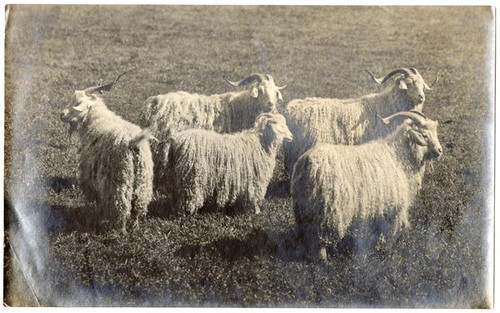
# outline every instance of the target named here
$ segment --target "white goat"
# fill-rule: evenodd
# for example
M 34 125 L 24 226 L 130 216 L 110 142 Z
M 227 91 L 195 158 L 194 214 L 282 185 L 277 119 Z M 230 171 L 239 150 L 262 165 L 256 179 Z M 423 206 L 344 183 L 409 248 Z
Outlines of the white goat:
M 102 224 L 107 225 L 111 228 L 126 232 L 137 227 L 138 220 L 146 215 L 148 205 L 152 199 L 153 189 L 153 165 L 152 156 L 148 139 L 152 138 L 147 130 L 143 130 L 138 126 L 126 121 L 108 109 L 99 95 L 103 91 L 109 91 L 121 75 L 114 82 L 104 85 L 75 91 L 72 102 L 63 110 L 60 117 L 63 122 L 70 124 L 70 135 L 79 128 L 81 142 L 79 164 L 79 180 L 82 191 L 87 200 L 96 202 L 95 212 L 89 213 L 89 219 L 97 225 Z
M 280 90 L 286 86 L 276 87 L 272 75 L 254 74 L 237 82 L 226 81 L 234 86 L 250 87 L 242 91 L 211 95 L 194 94 L 181 91 L 151 97 L 146 100 L 147 105 L 141 113 L 141 125 L 150 129 L 153 135 L 158 139 L 158 143 L 152 143 L 154 164 L 155 164 L 155 186 L 159 178 L 161 180 L 164 173 L 168 150 L 168 138 L 179 131 L 196 128 L 216 131 L 220 133 L 229 133 L 251 128 L 257 116 L 262 113 L 276 111 L 277 102 L 283 100 Z
M 425 118 L 421 112 L 413 111 L 411 112 L 400 112 L 381 120 L 386 124 L 395 117 L 409 118 L 387 137 L 367 143 L 355 146 L 326 144 L 322 143 L 309 150 L 298 159 L 293 171 L 291 192 L 294 202 L 294 210 L 299 236 L 303 237 L 310 254 L 314 258 L 326 259 L 326 250 L 322 242 L 327 234 L 327 230 L 333 230 L 334 238 L 342 239 L 355 219 L 367 220 L 372 219 L 392 219 L 393 235 L 402 228 L 409 227 L 409 210 L 421 186 L 426 164 L 443 153 L 437 135 L 438 122 Z
M 282 115 L 274 113 L 264 113 L 258 117 L 252 129 L 233 134 L 222 134 L 212 131 L 197 129 L 186 130 L 175 135 L 170 139 L 170 150 L 167 162 L 164 186 L 173 203 L 173 207 L 179 212 L 185 214 L 193 214 L 206 205 L 216 206 L 219 210 L 240 206 L 246 210 L 253 210 L 256 214 L 260 214 L 260 203 L 264 198 L 267 188 L 272 176 L 276 161 L 276 153 L 283 140 L 292 140 L 292 136 L 286 125 L 285 119 Z
M 383 78 L 375 78 L 372 73 L 368 71 L 373 80 L 379 84 L 383 84 L 396 75 L 395 84 L 379 93 L 368 94 L 359 98 L 350 99 L 312 98 L 291 100 L 287 106 L 285 114 L 291 131 L 294 136 L 294 142 L 284 145 L 285 159 L 285 167 L 290 175 L 297 157 L 319 142 L 352 145 L 358 144 L 387 135 L 388 129 L 377 120 L 377 114 L 387 116 L 402 111 L 416 110 L 421 112 L 425 99 L 424 90 L 431 89 L 415 68 L 400 68 L 389 73 Z

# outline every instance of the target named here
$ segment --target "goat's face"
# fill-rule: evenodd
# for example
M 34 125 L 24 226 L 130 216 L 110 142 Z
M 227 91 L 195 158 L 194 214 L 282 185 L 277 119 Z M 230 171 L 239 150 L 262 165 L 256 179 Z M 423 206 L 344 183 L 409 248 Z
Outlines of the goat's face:
M 417 73 L 418 74 L 410 75 L 407 77 L 400 77 L 396 79 L 396 87 L 407 96 L 411 103 L 412 107 L 404 108 L 409 110 L 422 105 L 425 101 L 425 93 L 426 85 L 424 80 L 421 75 Z
M 414 110 L 421 111 L 425 100 L 425 90 L 431 90 L 433 85 L 437 82 L 438 78 L 437 76 L 433 84 L 429 87 L 416 69 L 412 67 L 413 68 L 402 68 L 396 69 L 387 74 L 383 77 L 377 78 L 369 71 L 367 71 L 372 79 L 379 84 L 383 84 L 393 77 L 396 77 L 394 88 L 401 94 L 403 94 L 406 99 L 404 107 L 399 108 L 400 110 L 405 111 Z
M 419 125 L 411 123 L 411 127 L 408 131 L 408 134 L 412 142 L 415 143 L 417 151 L 422 155 L 424 160 L 431 160 L 437 158 L 441 156 L 443 152 L 442 147 L 439 141 L 437 133 L 438 122 L 433 120 L 427 119 L 425 125 Z
M 273 142 L 277 141 L 281 142 L 283 140 L 288 141 L 292 141 L 293 136 L 286 124 L 286 121 L 283 115 L 276 113 L 265 113 L 260 115 L 257 119 L 255 124 L 255 128 L 259 130 L 263 135 L 267 142 Z
M 258 105 L 261 112 L 273 112 L 277 111 L 277 105 L 279 101 L 284 101 L 280 90 L 286 87 L 285 86 L 281 87 L 276 86 L 273 77 L 269 75 L 265 74 L 253 74 L 239 81 L 235 82 L 230 81 L 224 78 L 227 82 L 233 86 L 248 86 L 249 95 Z
M 82 90 L 77 90 L 74 94 L 70 103 L 60 114 L 61 122 L 70 124 L 70 135 L 77 129 L 78 125 L 85 121 L 89 110 L 94 104 L 97 100 L 97 97 L 94 95 L 88 95 Z
M 69 129 L 70 136 L 78 127 L 78 125 L 85 122 L 89 111 L 93 106 L 98 105 L 105 106 L 101 98 L 96 94 L 102 94 L 103 91 L 109 91 L 125 72 L 117 76 L 114 81 L 104 85 L 100 84 L 100 85 L 88 88 L 84 90 L 76 90 L 73 97 L 69 105 L 61 112 L 60 117 L 63 123 L 70 123 L 70 131 Z
M 256 99 L 260 106 L 262 112 L 268 112 L 275 111 L 279 101 L 283 101 L 282 92 L 279 90 L 285 87 L 279 87 L 275 85 L 273 78 L 269 75 L 264 75 L 265 79 L 258 83 L 252 86 L 250 90 L 250 96 Z

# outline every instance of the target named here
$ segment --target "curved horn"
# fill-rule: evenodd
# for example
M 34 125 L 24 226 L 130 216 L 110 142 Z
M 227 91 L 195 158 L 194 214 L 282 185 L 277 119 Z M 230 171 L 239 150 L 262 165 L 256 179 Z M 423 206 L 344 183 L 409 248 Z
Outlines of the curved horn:
M 268 112 L 267 113 L 263 113 L 258 116 L 257 117 L 254 123 L 254 128 L 257 128 L 262 127 L 264 122 L 269 119 L 273 117 L 272 113 Z
M 432 90 L 433 86 L 438 82 L 439 78 L 436 74 L 436 77 L 433 83 L 429 86 L 425 83 L 425 80 L 424 83 L 424 88 L 428 90 Z
M 410 70 L 406 68 L 400 68 L 395 70 L 394 70 L 389 73 L 383 77 L 379 78 L 376 78 L 373 73 L 372 74 L 369 70 L 365 69 L 373 80 L 378 84 L 383 84 L 387 81 L 392 77 L 397 74 L 402 74 L 406 76 L 406 77 L 410 75 L 411 75 Z
M 267 113 L 263 113 L 257 116 L 256 120 L 260 120 L 266 118 L 272 118 L 276 116 L 276 114 L 271 112 L 265 112 Z
M 388 125 L 393 118 L 400 116 L 406 117 L 411 119 L 415 122 L 421 126 L 424 126 L 427 122 L 427 117 L 422 113 L 417 111 L 411 110 L 413 111 L 407 111 L 399 112 L 384 118 L 380 117 L 380 118 L 384 123 L 384 124 Z
M 86 110 L 78 107 L 79 106 L 75 106 L 71 108 L 74 110 L 79 112 L 83 112 Z M 87 108 L 88 110 L 88 107 Z
M 278 89 L 281 90 L 285 88 L 286 88 L 287 84 L 286 84 L 282 86 L 277 86 Z
M 424 113 L 421 112 L 416 110 L 411 110 L 407 112 L 411 112 L 419 115 L 425 119 L 427 119 L 427 118 Z
M 233 86 L 237 87 L 238 86 L 245 86 L 250 84 L 256 81 L 260 83 L 263 79 L 263 76 L 260 74 L 254 74 L 250 76 L 239 81 L 233 82 L 228 80 L 227 78 L 223 77 L 225 81 L 232 85 Z
M 127 71 L 126 71 L 117 76 L 115 80 L 112 82 L 105 85 L 101 85 L 92 87 L 90 87 L 84 90 L 85 94 L 90 95 L 95 93 L 98 92 L 102 94 L 103 91 L 107 91 L 111 90 L 114 84 L 119 80 L 121 76 L 130 71 L 131 70 Z

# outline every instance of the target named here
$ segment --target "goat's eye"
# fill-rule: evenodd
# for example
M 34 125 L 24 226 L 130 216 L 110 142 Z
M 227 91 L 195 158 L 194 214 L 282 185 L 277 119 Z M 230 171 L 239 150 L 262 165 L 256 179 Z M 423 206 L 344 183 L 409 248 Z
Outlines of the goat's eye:
M 423 138 L 427 140 L 429 137 L 427 134 L 422 134 Z

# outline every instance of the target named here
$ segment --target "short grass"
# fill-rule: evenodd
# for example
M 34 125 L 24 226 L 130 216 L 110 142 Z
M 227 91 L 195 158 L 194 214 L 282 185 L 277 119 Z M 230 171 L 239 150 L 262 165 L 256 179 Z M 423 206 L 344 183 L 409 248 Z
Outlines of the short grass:
M 11 305 L 80 306 L 98 305 L 155 306 L 306 307 L 404 307 L 478 308 L 491 307 L 491 256 L 492 198 L 493 53 L 493 15 L 489 7 L 370 7 L 108 6 L 16 6 L 10 8 L 6 41 L 6 169 L 6 208 L 5 301 Z M 254 72 L 270 73 L 284 89 L 285 101 L 308 96 L 351 97 L 379 90 L 364 72 L 366 67 L 379 75 L 400 66 L 416 66 L 430 83 L 437 74 L 441 80 L 429 94 L 424 113 L 440 121 L 439 134 L 445 155 L 428 172 L 411 216 L 412 228 L 403 233 L 393 250 L 383 253 L 332 252 L 330 264 L 307 263 L 294 239 L 294 218 L 286 181 L 280 168 L 270 187 L 261 215 L 244 214 L 231 216 L 211 212 L 183 219 L 166 216 L 160 202 L 153 203 L 149 215 L 139 231 L 124 237 L 114 233 L 97 233 L 85 224 L 86 205 L 80 193 L 76 176 L 78 139 L 69 140 L 66 127 L 59 121 L 59 112 L 68 102 L 74 90 L 112 79 L 124 70 L 132 69 L 104 99 L 110 108 L 128 120 L 136 122 L 146 97 L 177 90 L 211 94 L 231 89 L 222 79 L 223 75 L 235 80 Z

